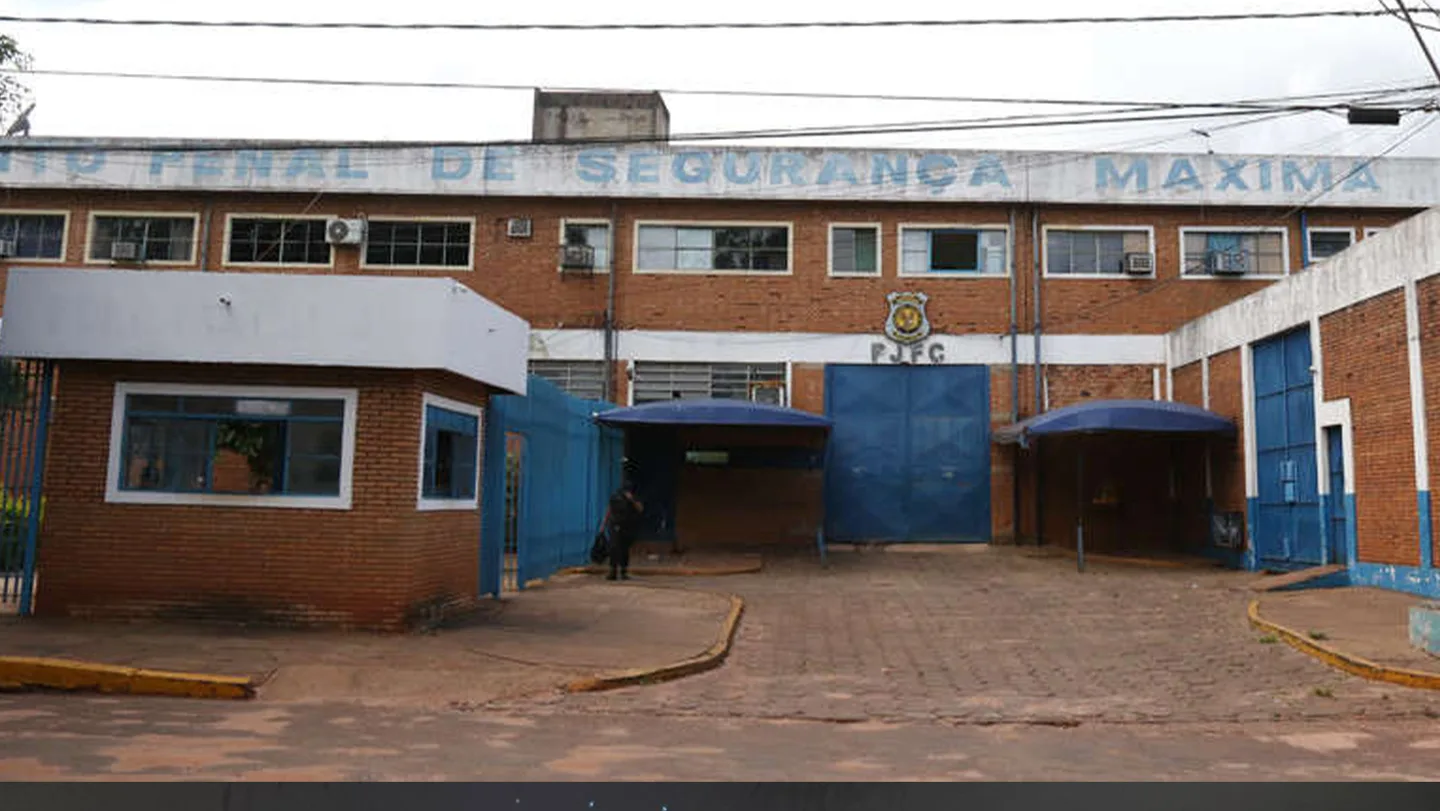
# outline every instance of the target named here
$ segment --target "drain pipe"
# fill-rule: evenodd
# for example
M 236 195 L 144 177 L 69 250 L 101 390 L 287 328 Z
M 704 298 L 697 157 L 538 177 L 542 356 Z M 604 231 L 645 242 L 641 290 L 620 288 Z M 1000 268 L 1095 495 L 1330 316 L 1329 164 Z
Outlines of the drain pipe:
M 1017 263 L 1015 257 L 1018 240 L 1016 231 L 1018 218 L 1016 208 L 1011 206 L 1009 231 L 1011 244 L 1009 252 L 1009 328 L 1011 367 L 1011 423 L 1019 422 L 1020 406 L 1019 364 L 1018 345 L 1018 292 Z M 1019 544 L 1022 501 L 1021 485 L 1018 474 L 1021 451 L 1017 442 L 1012 452 L 1012 543 Z
M 209 270 L 209 261 L 212 213 L 212 205 L 208 200 L 203 209 L 202 214 L 199 254 L 199 270 L 203 272 Z
M 1309 267 L 1311 263 L 1310 249 L 1308 231 L 1308 213 L 1303 209 L 1299 212 L 1300 238 L 1300 242 L 1302 261 L 1302 269 Z
M 603 375 L 606 400 L 618 404 L 619 399 L 614 393 L 615 329 L 614 330 L 617 268 L 618 203 L 612 199 L 611 204 L 608 252 L 609 261 L 606 304 L 604 319 Z
M 1034 376 L 1034 415 L 1044 412 L 1042 338 L 1043 329 L 1042 306 L 1040 228 L 1038 207 L 1031 205 L 1031 262 L 1030 271 L 1032 280 Z M 1043 545 L 1043 473 L 1040 458 L 1041 440 L 1037 439 L 1034 448 L 1035 480 L 1035 541 L 1037 547 Z

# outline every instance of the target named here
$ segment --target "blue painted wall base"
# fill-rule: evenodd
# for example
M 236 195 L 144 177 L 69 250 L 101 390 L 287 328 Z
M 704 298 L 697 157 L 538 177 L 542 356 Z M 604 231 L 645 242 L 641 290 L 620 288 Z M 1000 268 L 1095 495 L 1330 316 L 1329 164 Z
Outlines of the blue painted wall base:
M 1411 606 L 1409 613 L 1409 637 L 1411 645 L 1433 655 L 1440 655 L 1440 604 L 1429 604 L 1431 605 Z

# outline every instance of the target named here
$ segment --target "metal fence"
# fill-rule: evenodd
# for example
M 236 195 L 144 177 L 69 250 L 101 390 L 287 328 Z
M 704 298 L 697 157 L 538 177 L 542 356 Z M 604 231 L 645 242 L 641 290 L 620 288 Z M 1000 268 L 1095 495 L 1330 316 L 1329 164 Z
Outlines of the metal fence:
M 605 501 L 620 481 L 623 441 L 619 430 L 595 424 L 593 414 L 611 407 L 608 403 L 571 397 L 549 381 L 532 374 L 526 396 L 501 395 L 491 399 L 486 425 L 482 502 L 481 593 L 496 595 L 508 589 L 523 589 L 527 583 L 549 577 L 562 568 L 586 564 L 592 539 L 604 514 Z
M 0 359 L 0 612 L 29 615 L 32 609 L 36 582 L 38 539 L 47 503 L 42 490 L 48 424 L 55 377 L 54 367 L 50 362 Z

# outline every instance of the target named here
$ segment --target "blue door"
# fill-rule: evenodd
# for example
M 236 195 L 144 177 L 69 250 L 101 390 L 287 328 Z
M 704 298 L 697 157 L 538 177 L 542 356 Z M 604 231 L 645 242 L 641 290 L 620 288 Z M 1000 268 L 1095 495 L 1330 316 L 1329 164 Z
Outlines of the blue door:
M 826 410 L 833 422 L 826 485 L 826 535 L 830 541 L 939 542 L 982 542 L 990 539 L 989 370 L 982 366 L 829 366 L 826 371 Z
M 1326 427 L 1325 432 L 1329 478 L 1329 490 L 1327 516 L 1327 541 L 1330 549 L 1329 562 L 1348 564 L 1347 540 L 1348 536 L 1348 521 L 1342 433 L 1340 427 Z
M 1302 328 L 1254 345 L 1255 412 L 1258 488 L 1255 508 L 1253 541 L 1259 566 L 1317 565 L 1323 562 L 1323 535 L 1318 485 L 1310 338 L 1308 328 Z

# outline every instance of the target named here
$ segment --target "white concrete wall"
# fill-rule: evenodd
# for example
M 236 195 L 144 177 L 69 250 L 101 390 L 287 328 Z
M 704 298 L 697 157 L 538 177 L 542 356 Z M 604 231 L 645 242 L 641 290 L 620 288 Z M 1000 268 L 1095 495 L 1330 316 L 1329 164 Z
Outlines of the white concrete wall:
M 7 286 L 5 328 L 0 340 L 0 356 L 33 358 L 331 366 L 446 370 L 509 392 L 525 392 L 528 323 L 451 279 L 417 278 L 59 269 L 11 269 Z

